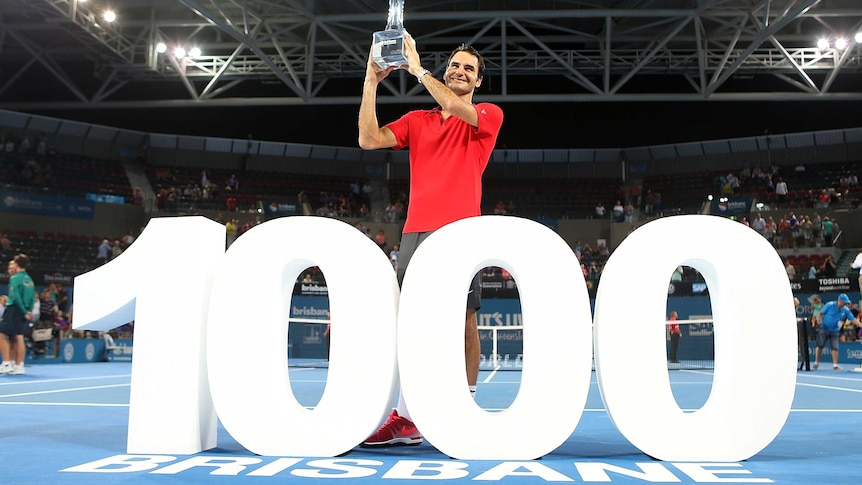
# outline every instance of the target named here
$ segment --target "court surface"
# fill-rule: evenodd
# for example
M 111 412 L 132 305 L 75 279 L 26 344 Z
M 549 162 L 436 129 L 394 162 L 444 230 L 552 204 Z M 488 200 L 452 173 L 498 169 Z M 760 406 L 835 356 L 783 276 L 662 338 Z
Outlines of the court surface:
M 616 430 L 605 412 L 593 374 L 586 407 L 578 427 L 565 444 L 540 460 L 524 462 L 452 460 L 427 443 L 418 446 L 375 449 L 357 448 L 341 457 L 329 459 L 259 457 L 244 449 L 219 426 L 218 447 L 192 456 L 137 457 L 138 465 L 115 464 L 125 454 L 131 370 L 131 363 L 102 363 L 29 366 L 26 376 L 0 376 L 0 457 L 5 468 L 0 474 L 0 483 L 29 484 L 195 483 L 204 481 L 222 483 L 410 483 L 436 481 L 450 483 L 498 482 L 503 483 L 590 482 L 619 483 L 716 483 L 843 484 L 862 483 L 862 373 L 831 371 L 799 372 L 792 411 L 781 433 L 766 449 L 745 462 L 704 466 L 654 461 L 634 447 Z M 476 403 L 488 410 L 505 408 L 517 393 L 520 373 L 515 372 L 481 373 Z M 696 409 L 704 403 L 711 387 L 712 371 L 669 371 L 673 390 L 681 409 Z M 291 367 L 291 384 L 300 402 L 317 402 L 324 389 L 327 369 L 315 367 Z

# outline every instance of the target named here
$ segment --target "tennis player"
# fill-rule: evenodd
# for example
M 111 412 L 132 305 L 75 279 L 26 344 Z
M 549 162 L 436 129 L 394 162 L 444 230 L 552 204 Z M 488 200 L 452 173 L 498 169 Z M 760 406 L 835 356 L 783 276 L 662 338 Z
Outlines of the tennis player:
M 494 147 L 503 119 L 503 112 L 498 106 L 488 103 L 473 104 L 473 92 L 482 85 L 485 60 L 475 48 L 463 44 L 454 50 L 448 59 L 442 80 L 438 80 L 421 64 L 415 41 L 409 34 L 405 34 L 404 51 L 409 64 L 406 68 L 435 100 L 438 106 L 431 109 L 410 111 L 397 120 L 381 127 L 376 113 L 376 92 L 378 86 L 395 68 L 380 69 L 369 55 L 359 115 L 359 144 L 362 149 L 409 148 L 410 186 L 407 216 L 401 239 L 397 275 L 400 285 L 413 253 L 421 242 L 437 229 L 460 219 L 481 215 L 482 176 Z M 422 436 L 413 424 L 404 400 L 400 395 L 397 406 L 383 427 L 364 442 L 363 446 L 412 445 L 422 443 Z M 465 351 L 467 380 L 471 393 L 475 393 L 480 357 L 480 351 L 476 312 L 481 304 L 480 274 L 476 274 L 467 299 L 465 327 Z

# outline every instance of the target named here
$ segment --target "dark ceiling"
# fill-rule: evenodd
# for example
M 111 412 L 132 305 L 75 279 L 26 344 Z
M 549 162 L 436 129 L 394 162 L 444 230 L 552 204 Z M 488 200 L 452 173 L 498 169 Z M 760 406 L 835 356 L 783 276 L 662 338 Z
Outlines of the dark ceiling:
M 856 115 L 862 105 L 862 49 L 853 38 L 862 28 L 862 2 L 855 0 L 639 0 L 593 1 L 537 0 L 459 1 L 407 0 L 404 13 L 404 26 L 415 36 L 426 67 L 438 73 L 452 47 L 463 41 L 475 45 L 487 58 L 486 82 L 476 99 L 501 104 L 507 114 L 500 142 L 512 148 L 532 147 L 627 146 L 711 138 L 857 126 Z M 389 3 L 379 0 L 211 0 L 1 0 L 0 5 L 0 108 L 66 117 L 148 131 L 214 135 L 342 145 L 355 145 L 356 113 L 372 33 L 385 27 Z M 411 76 L 398 70 L 378 91 L 382 122 L 407 109 L 427 106 L 431 100 Z M 179 46 L 201 49 L 200 56 L 179 58 L 173 52 Z M 109 3 L 118 17 L 110 24 L 102 17 Z M 815 45 L 822 37 L 830 43 L 824 49 Z M 163 42 L 169 50 L 161 54 L 155 47 Z

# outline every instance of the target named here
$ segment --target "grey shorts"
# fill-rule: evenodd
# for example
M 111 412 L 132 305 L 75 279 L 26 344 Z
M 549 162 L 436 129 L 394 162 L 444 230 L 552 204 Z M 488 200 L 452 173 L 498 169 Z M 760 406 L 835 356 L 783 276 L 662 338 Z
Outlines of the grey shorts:
M 432 232 L 410 233 L 402 234 L 401 240 L 399 246 L 399 251 L 397 275 L 399 286 L 401 285 L 408 265 L 411 258 L 416 249 Z M 473 277 L 467 297 L 467 303 L 466 308 L 477 310 L 481 308 L 481 271 Z
M 828 341 L 832 350 L 839 350 L 839 345 L 840 331 L 828 331 L 821 327 L 818 330 L 816 337 L 816 346 L 819 348 L 823 348 L 827 341 Z

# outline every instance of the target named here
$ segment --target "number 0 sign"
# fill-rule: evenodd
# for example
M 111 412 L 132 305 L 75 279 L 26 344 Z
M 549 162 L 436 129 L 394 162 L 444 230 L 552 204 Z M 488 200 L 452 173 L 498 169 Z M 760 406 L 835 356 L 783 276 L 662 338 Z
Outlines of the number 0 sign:
M 484 216 L 457 221 L 437 231 L 415 252 L 400 292 L 388 259 L 372 241 L 345 223 L 327 218 L 297 217 L 277 219 L 255 227 L 224 251 L 224 227 L 201 216 L 153 219 L 135 243 L 117 259 L 75 279 L 75 329 L 108 330 L 134 319 L 136 324 L 127 452 L 146 454 L 189 454 L 215 447 L 217 418 L 238 442 L 255 453 L 270 456 L 339 456 L 359 444 L 384 420 L 394 402 L 399 382 L 418 428 L 435 447 L 456 459 L 535 459 L 556 449 L 576 430 L 589 388 L 593 347 L 600 390 L 611 419 L 623 435 L 644 452 L 660 460 L 733 462 L 748 459 L 773 441 L 788 417 L 795 387 L 795 315 L 789 283 L 777 253 L 760 235 L 738 223 L 712 216 L 672 216 L 641 226 L 616 249 L 604 268 L 591 322 L 588 296 L 577 259 L 560 237 L 540 223 L 512 217 Z M 487 414 L 468 397 L 464 373 L 463 336 L 465 293 L 472 275 L 489 265 L 506 268 L 517 280 L 524 324 L 524 362 L 519 393 L 507 411 Z M 666 286 L 675 267 L 683 264 L 697 268 L 709 284 L 715 329 L 715 372 L 712 390 L 705 405 L 694 413 L 683 413 L 672 396 L 665 358 Z M 318 265 L 327 278 L 332 324 L 332 353 L 325 391 L 313 411 L 300 406 L 291 389 L 287 365 L 287 324 L 293 285 L 301 271 Z M 506 441 L 514 431 L 521 439 Z

